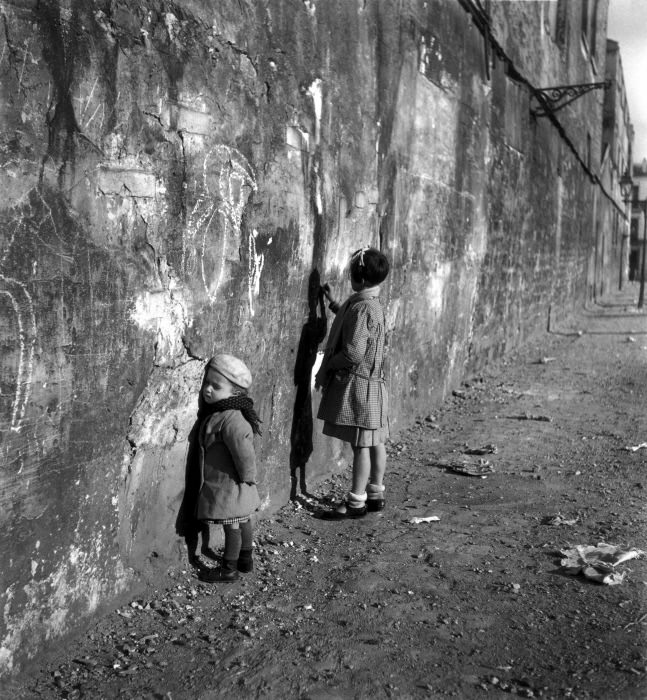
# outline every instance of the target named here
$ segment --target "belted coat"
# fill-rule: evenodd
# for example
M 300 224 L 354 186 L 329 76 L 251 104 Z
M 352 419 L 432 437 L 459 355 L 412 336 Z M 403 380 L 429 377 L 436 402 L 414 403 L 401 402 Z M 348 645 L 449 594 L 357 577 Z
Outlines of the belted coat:
M 199 440 L 200 470 L 201 483 L 198 498 L 196 515 L 197 519 L 220 520 L 249 516 L 260 506 L 260 499 L 256 485 L 256 461 L 253 443 L 253 434 L 251 426 L 239 410 L 226 410 L 211 415 L 205 418 L 200 428 Z
M 383 375 L 385 339 L 385 317 L 383 307 L 377 295 L 378 289 L 355 293 L 339 309 L 331 330 L 331 337 L 317 379 L 322 388 L 323 394 L 317 417 L 330 423 L 375 430 L 387 426 L 387 392 Z

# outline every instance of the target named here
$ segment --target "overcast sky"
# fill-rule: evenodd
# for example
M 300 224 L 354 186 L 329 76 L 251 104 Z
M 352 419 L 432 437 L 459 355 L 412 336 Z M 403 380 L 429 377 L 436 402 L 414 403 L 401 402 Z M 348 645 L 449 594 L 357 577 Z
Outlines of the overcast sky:
M 633 162 L 638 162 L 647 157 L 647 0 L 610 0 L 609 5 L 608 26 L 607 37 L 619 42 L 629 107 L 630 118 L 635 130 L 633 153 Z

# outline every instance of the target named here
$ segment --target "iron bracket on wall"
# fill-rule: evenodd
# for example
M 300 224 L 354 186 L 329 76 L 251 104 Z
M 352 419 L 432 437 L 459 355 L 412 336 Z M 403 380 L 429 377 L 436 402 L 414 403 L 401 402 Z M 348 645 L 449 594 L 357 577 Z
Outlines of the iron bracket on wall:
M 554 114 L 583 95 L 593 90 L 600 89 L 608 90 L 611 87 L 612 81 L 608 80 L 603 82 L 598 82 L 570 85 L 565 85 L 542 88 L 537 88 L 534 92 L 534 96 L 539 106 L 531 110 L 533 114 L 538 117 L 545 116 L 550 112 Z

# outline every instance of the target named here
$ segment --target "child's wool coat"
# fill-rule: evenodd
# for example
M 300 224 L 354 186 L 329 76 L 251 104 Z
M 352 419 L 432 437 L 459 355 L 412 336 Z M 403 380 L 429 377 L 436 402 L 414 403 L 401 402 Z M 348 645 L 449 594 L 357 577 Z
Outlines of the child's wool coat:
M 239 410 L 226 410 L 214 414 L 206 418 L 201 425 L 199 438 L 200 450 L 200 470 L 201 484 L 198 499 L 196 517 L 202 520 L 225 520 L 231 518 L 242 518 L 250 515 L 260 506 L 260 500 L 256 485 L 256 462 L 254 449 L 252 428 Z

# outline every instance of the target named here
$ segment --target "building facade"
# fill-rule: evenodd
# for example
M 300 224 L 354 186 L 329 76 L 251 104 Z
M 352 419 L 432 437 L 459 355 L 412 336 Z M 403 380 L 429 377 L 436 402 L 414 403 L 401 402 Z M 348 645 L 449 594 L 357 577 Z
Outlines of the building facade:
M 602 92 L 594 89 L 554 114 L 545 88 L 604 80 L 607 1 L 478 3 L 471 0 L 223 0 L 217 3 L 200 0 L 4 0 L 0 56 L 0 179 L 4 195 L 0 208 L 0 343 L 0 440 L 2 521 L 0 603 L 0 671 L 9 673 L 147 576 L 187 556 L 181 514 L 191 512 L 189 494 L 200 385 L 206 358 L 222 350 L 244 357 L 254 374 L 253 395 L 264 425 L 257 447 L 263 515 L 285 502 L 300 472 L 312 482 L 349 463 L 343 444 L 322 437 L 313 416 L 312 373 L 329 321 L 317 295 L 320 282 L 331 282 L 341 297 L 350 292 L 346 265 L 352 251 L 364 245 L 376 245 L 390 257 L 393 269 L 383 288 L 388 328 L 388 379 L 392 433 L 438 403 L 458 382 L 580 305 L 596 285 L 596 209 L 610 194 L 596 178 L 602 140 Z

